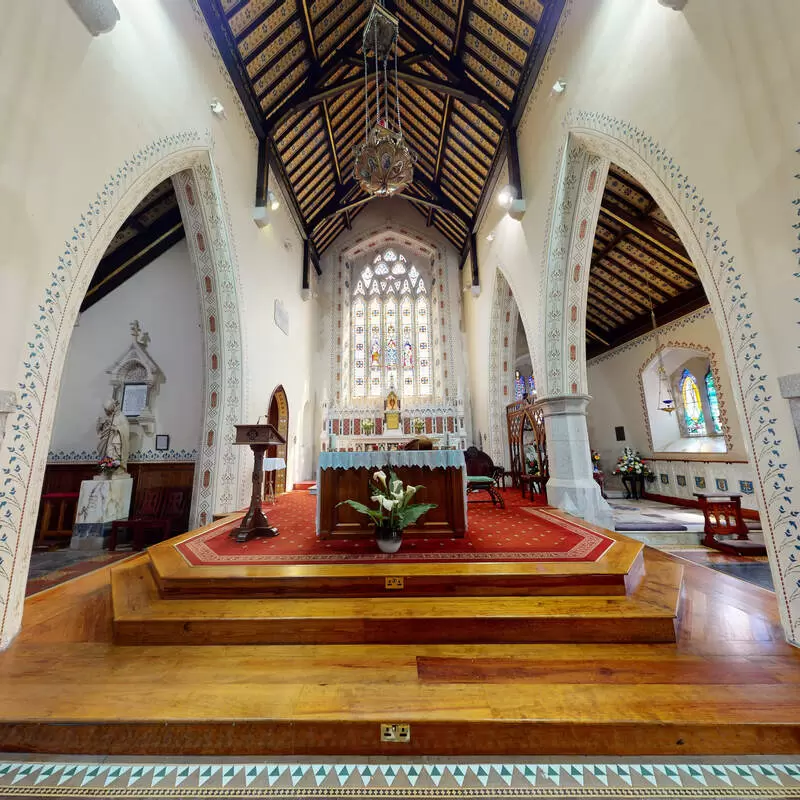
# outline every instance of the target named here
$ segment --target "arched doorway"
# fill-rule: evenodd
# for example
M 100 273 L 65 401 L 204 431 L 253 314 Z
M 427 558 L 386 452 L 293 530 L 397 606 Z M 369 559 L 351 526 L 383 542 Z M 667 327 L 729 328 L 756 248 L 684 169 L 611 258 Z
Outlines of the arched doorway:
M 585 349 L 585 323 L 591 249 L 608 166 L 612 160 L 646 187 L 675 229 L 695 265 L 716 320 L 733 388 L 734 398 L 756 475 L 756 491 L 784 630 L 789 641 L 798 641 L 800 618 L 800 594 L 791 573 L 796 569 L 791 557 L 799 540 L 793 507 L 793 489 L 787 477 L 800 469 L 800 454 L 794 446 L 793 427 L 784 408 L 775 408 L 771 398 L 778 388 L 773 365 L 759 343 L 761 322 L 748 300 L 750 279 L 742 272 L 699 193 L 667 152 L 641 131 L 628 124 L 597 114 L 574 112 L 567 116 L 568 137 L 557 168 L 556 189 L 550 213 L 541 314 L 545 321 L 545 368 L 541 370 L 540 395 L 545 405 L 559 406 L 562 419 L 568 417 L 573 456 L 586 450 L 585 457 L 559 460 L 557 451 L 551 453 L 551 475 L 568 483 L 588 483 L 591 477 L 585 419 L 587 380 Z
M 214 512 L 234 509 L 239 503 L 237 484 L 241 455 L 233 445 L 233 423 L 242 417 L 242 355 L 235 255 L 229 245 L 227 218 L 211 156 L 211 144 L 194 132 L 161 139 L 133 155 L 98 191 L 96 200 L 85 210 L 65 238 L 67 249 L 56 258 L 51 275 L 41 288 L 41 301 L 30 321 L 30 349 L 21 367 L 16 406 L 8 422 L 15 436 L 6 438 L 0 456 L 0 468 L 7 478 L 0 490 L 0 603 L 2 610 L 0 648 L 8 645 L 19 629 L 41 490 L 68 342 L 88 286 L 98 264 L 123 221 L 157 184 L 172 176 L 200 289 L 205 358 L 203 436 L 195 474 L 191 517 L 194 522 L 210 521 Z
M 279 385 L 273 392 L 269 405 L 268 416 L 268 423 L 273 425 L 288 444 L 270 446 L 267 453 L 268 457 L 274 457 L 283 458 L 287 463 L 287 467 L 276 472 L 274 479 L 275 495 L 285 493 L 287 485 L 289 421 L 289 409 L 287 396 L 283 386 Z

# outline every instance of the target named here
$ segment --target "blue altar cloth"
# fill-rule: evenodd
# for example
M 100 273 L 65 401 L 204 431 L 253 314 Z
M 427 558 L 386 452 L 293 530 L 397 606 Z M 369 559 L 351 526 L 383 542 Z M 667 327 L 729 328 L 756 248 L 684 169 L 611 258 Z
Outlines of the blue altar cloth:
M 362 452 L 328 451 L 321 452 L 319 456 L 319 469 L 379 468 L 386 466 L 421 466 L 432 468 L 465 467 L 464 453 L 460 450 L 397 451 L 372 451 Z

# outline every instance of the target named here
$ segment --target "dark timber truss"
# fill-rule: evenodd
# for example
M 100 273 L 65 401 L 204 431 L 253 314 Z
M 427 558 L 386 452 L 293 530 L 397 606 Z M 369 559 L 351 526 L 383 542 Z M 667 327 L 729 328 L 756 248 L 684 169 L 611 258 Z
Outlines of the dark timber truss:
M 368 0 L 198 0 L 260 144 L 256 203 L 266 202 L 269 166 L 280 184 L 304 240 L 307 259 L 319 272 L 319 256 L 370 202 L 352 177 L 352 149 L 364 132 L 364 83 L 361 32 L 372 4 Z M 414 181 L 403 196 L 460 251 L 463 266 L 488 193 L 506 150 L 516 151 L 516 130 L 566 0 L 386 0 L 385 5 L 399 17 L 398 74 L 403 131 L 417 158 Z

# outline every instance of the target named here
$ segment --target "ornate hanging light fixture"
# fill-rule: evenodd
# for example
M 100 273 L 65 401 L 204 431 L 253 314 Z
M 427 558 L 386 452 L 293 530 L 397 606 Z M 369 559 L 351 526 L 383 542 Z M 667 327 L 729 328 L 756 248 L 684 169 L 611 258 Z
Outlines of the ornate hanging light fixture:
M 656 320 L 651 297 L 649 277 L 645 274 L 645 279 L 647 286 L 648 303 L 653 331 L 655 335 L 658 362 L 659 398 L 659 403 L 658 410 L 670 414 L 676 410 L 672 389 L 670 382 L 663 363 L 663 353 L 660 342 Z
M 399 193 L 413 181 L 413 165 L 416 159 L 403 138 L 400 111 L 397 69 L 397 43 L 399 32 L 399 21 L 377 1 L 373 6 L 363 32 L 362 43 L 364 58 L 365 96 L 365 140 L 354 148 L 354 176 L 364 191 L 373 196 L 389 196 Z M 375 93 L 375 114 L 372 120 L 370 110 L 368 56 L 375 59 L 374 87 Z M 394 95 L 394 121 L 390 117 L 389 90 L 390 86 L 389 63 L 393 58 Z

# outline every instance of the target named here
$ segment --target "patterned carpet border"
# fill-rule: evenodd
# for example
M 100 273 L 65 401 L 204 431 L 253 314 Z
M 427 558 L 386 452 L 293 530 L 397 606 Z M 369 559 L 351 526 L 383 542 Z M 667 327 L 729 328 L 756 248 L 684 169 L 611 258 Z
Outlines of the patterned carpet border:
M 0 762 L 0 797 L 82 797 L 195 798 L 201 797 L 366 798 L 521 797 L 620 798 L 800 798 L 800 762 L 753 762 L 746 758 L 702 760 L 582 763 L 552 761 L 500 762 L 436 762 L 415 763 L 375 762 L 316 762 L 153 761 L 129 759 L 99 760 L 27 760 L 23 757 Z

